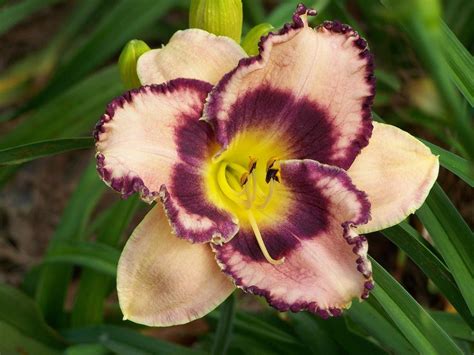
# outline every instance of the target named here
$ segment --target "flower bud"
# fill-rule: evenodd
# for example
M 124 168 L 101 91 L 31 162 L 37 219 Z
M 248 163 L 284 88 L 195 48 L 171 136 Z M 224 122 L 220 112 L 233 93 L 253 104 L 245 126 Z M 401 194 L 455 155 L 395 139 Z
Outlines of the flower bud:
M 126 44 L 121 53 L 118 61 L 120 76 L 123 83 L 126 89 L 131 89 L 136 88 L 142 86 L 138 77 L 136 68 L 139 57 L 144 53 L 150 50 L 150 48 L 144 41 L 138 40 L 131 40 Z
M 268 23 L 264 23 L 257 25 L 250 30 L 247 34 L 242 41 L 241 46 L 246 52 L 249 56 L 258 55 L 259 51 L 258 45 L 262 36 L 264 36 L 274 29 L 272 25 Z
M 241 38 L 243 15 L 242 4 L 242 0 L 191 0 L 191 3 L 189 15 L 189 22 L 190 28 L 200 28 L 216 35 L 221 35 L 229 37 L 239 43 Z

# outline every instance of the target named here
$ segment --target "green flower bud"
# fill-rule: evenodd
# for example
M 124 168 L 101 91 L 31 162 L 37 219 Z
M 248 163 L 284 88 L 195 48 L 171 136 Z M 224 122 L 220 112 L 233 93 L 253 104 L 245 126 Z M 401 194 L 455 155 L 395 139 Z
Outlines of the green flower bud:
M 191 3 L 189 15 L 189 24 L 191 28 L 199 28 L 214 34 L 226 36 L 232 38 L 238 43 L 240 43 L 242 29 L 243 13 L 241 0 L 191 0 Z
M 246 52 L 249 56 L 257 55 L 259 52 L 258 44 L 259 44 L 261 37 L 269 33 L 269 32 L 275 28 L 271 24 L 267 23 L 264 23 L 257 25 L 250 30 L 244 38 L 241 44 L 242 47 Z
M 136 88 L 141 86 L 140 80 L 137 75 L 136 66 L 137 68 L 137 62 L 140 56 L 144 53 L 150 50 L 150 48 L 144 41 L 138 40 L 131 40 L 126 44 L 121 53 L 118 61 L 120 76 L 123 83 L 126 89 L 131 89 Z

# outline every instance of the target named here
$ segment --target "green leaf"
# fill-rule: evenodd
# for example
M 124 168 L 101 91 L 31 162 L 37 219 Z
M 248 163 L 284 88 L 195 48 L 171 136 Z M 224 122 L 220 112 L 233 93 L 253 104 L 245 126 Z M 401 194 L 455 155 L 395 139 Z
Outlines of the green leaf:
M 105 184 L 98 178 L 95 166 L 95 159 L 89 165 L 83 174 L 79 183 L 67 206 L 62 215 L 60 223 L 51 239 L 46 256 L 54 255 L 56 248 L 59 248 L 63 243 L 67 243 L 71 241 L 79 241 L 83 239 L 84 235 L 85 226 L 93 209 L 99 200 L 105 190 Z M 59 324 L 63 313 L 63 307 L 65 298 L 72 272 L 72 267 L 64 265 L 45 265 L 42 270 L 35 297 L 45 317 L 51 324 Z
M 109 355 L 110 353 L 108 349 L 104 346 L 100 344 L 77 344 L 79 345 L 74 345 L 69 347 L 65 350 L 64 355 Z
M 102 325 L 90 327 L 64 330 L 63 333 L 67 340 L 73 343 L 98 343 L 103 345 L 115 354 L 145 354 L 180 355 L 203 355 L 206 353 L 200 351 L 187 348 L 161 340 L 143 335 L 133 330 L 121 327 L 109 325 Z
M 64 347 L 65 343 L 55 331 L 47 325 L 37 306 L 33 300 L 18 290 L 10 286 L 4 284 L 0 284 L 0 320 L 3 324 L 7 324 L 15 329 L 24 336 L 31 338 L 47 346 L 58 349 Z M 7 340 L 4 333 L 0 332 L 2 335 L 2 341 L 0 341 L 0 349 L 3 342 Z M 9 345 L 14 344 L 13 340 L 8 342 Z M 21 343 L 17 343 L 19 346 Z
M 33 338 L 24 335 L 20 331 L 9 324 L 2 321 L 0 321 L 0 332 L 2 339 L 0 343 L 0 354 L 23 354 L 46 355 L 58 355 L 62 353 L 60 350 L 48 346 Z
M 467 341 L 474 342 L 474 332 L 472 329 L 473 327 L 469 327 L 458 314 L 449 313 L 445 312 L 437 311 L 430 312 L 433 319 L 438 323 L 453 337 Z
M 241 310 L 237 310 L 234 322 L 234 335 L 237 333 L 258 339 L 262 342 L 267 342 L 288 344 L 294 347 L 298 345 L 299 341 L 294 335 L 284 331 L 283 327 L 278 327 L 273 325 L 269 322 L 264 321 L 260 314 L 256 315 Z M 218 322 L 220 315 L 219 309 L 208 314 L 206 318 Z
M 102 18 L 88 38 L 84 41 L 84 45 L 79 48 L 67 63 L 61 67 L 47 88 L 37 97 L 33 101 L 33 105 L 46 100 L 54 96 L 80 80 L 94 69 L 120 50 L 128 41 L 140 35 L 141 32 L 146 29 L 166 13 L 173 3 L 173 0 L 122 0 L 113 3 L 107 14 Z
M 474 169 L 467 159 L 457 156 L 457 155 L 442 148 L 425 140 L 417 138 L 429 147 L 433 154 L 439 155 L 440 163 L 443 167 L 455 174 L 472 187 L 474 187 Z
M 121 253 L 116 249 L 105 244 L 90 242 L 70 241 L 72 242 L 63 242 L 57 245 L 52 251 L 47 254 L 43 260 L 43 264 L 62 263 L 83 266 L 112 277 L 116 277 L 116 270 L 118 261 Z
M 468 102 L 470 103 L 471 107 L 474 106 L 474 58 L 458 39 L 454 33 L 450 29 L 443 21 L 441 24 L 442 33 L 441 44 L 442 49 L 450 70 L 449 72 L 451 78 Z
M 313 354 L 330 354 L 330 350 L 334 354 L 344 353 L 359 354 L 386 354 L 383 350 L 375 344 L 367 339 L 359 335 L 354 333 L 347 328 L 346 323 L 343 318 L 333 318 L 324 320 L 314 315 L 307 313 L 299 313 L 295 314 L 290 314 L 290 318 L 295 324 L 295 330 L 306 343 L 313 351 Z M 316 344 L 319 339 L 315 336 L 311 337 L 309 330 L 311 329 L 316 331 L 318 327 L 320 330 L 320 338 L 325 336 L 331 338 L 337 343 L 338 347 L 328 342 Z
M 56 155 L 62 153 L 73 150 L 85 149 L 93 147 L 93 139 L 88 137 L 83 138 L 55 139 L 27 144 L 1 150 L 0 151 L 0 166 L 21 164 L 30 161 L 48 156 Z
M 358 326 L 363 328 L 366 332 L 368 334 L 376 339 L 384 349 L 391 353 L 402 354 L 415 354 L 417 353 L 413 347 L 401 333 L 397 327 L 388 320 L 385 317 L 372 303 L 377 302 L 374 297 L 370 297 L 368 301 L 362 302 L 354 302 L 351 307 L 347 312 L 347 317 L 354 321 Z
M 2 35 L 18 23 L 40 9 L 52 5 L 60 0 L 23 0 L 9 6 L 2 8 L 0 12 L 0 36 Z
M 213 346 L 211 354 L 214 355 L 226 354 L 232 335 L 233 327 L 233 322 L 235 314 L 236 303 L 235 294 L 231 294 L 224 302 L 220 307 L 220 315 Z
M 71 322 L 73 326 L 83 326 L 95 324 L 99 324 L 103 321 L 104 305 L 105 300 L 115 280 L 115 274 L 112 278 L 108 275 L 98 273 L 91 269 L 85 269 L 82 273 L 71 317 Z M 126 200 L 120 200 L 112 207 L 107 210 L 107 218 L 104 218 L 98 228 L 97 242 L 114 247 L 118 245 L 121 237 L 141 204 L 138 196 L 134 196 Z
M 450 271 L 446 266 L 431 249 L 428 244 L 418 232 L 405 222 L 398 225 L 383 230 L 382 233 L 408 255 L 433 282 L 470 325 L 474 328 L 474 318 L 471 314 L 467 305 L 462 296 Z
M 396 280 L 375 261 L 371 258 L 376 286 L 370 295 L 376 299 L 407 339 L 419 353 L 426 354 L 462 354 L 462 352 L 448 335 L 431 317 L 411 296 Z
M 122 92 L 122 86 L 119 80 L 118 70 L 114 67 L 108 67 L 96 73 L 47 103 L 25 117 L 25 119 L 6 135 L 0 139 L 0 148 L 4 148 L 56 138 L 70 138 L 86 132 L 91 132 L 94 125 L 99 120 L 100 116 L 105 110 L 106 104 L 114 97 Z
M 471 314 L 474 314 L 474 255 L 471 250 L 474 250 L 474 237 L 469 227 L 460 215 L 440 186 L 436 183 L 432 189 L 425 203 L 416 213 L 428 231 L 435 245 L 442 256 L 453 275 L 455 280 L 470 310 Z

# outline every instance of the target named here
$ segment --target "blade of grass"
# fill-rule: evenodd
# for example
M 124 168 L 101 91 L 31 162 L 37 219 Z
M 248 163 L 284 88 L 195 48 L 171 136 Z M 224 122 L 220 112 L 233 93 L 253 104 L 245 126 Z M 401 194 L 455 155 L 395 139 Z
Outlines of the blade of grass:
M 371 296 L 367 302 L 353 303 L 351 307 L 347 312 L 347 316 L 359 326 L 363 328 L 368 334 L 376 339 L 384 349 L 391 353 L 398 354 L 415 354 L 417 353 L 413 347 L 400 332 L 395 325 L 388 320 L 371 304 L 376 300 Z
M 119 78 L 118 70 L 114 67 L 108 67 L 96 73 L 44 105 L 30 114 L 17 126 L 11 131 L 0 139 L 0 147 L 5 148 L 47 139 L 60 138 L 69 138 L 82 133 L 87 129 L 90 133 L 94 125 L 99 119 L 100 115 L 104 112 L 106 103 L 123 91 Z
M 76 327 L 96 324 L 100 324 L 103 320 L 104 308 L 104 302 L 115 280 L 107 275 L 98 273 L 91 269 L 86 268 L 82 273 L 74 305 L 71 316 L 71 324 Z M 135 213 L 140 205 L 140 199 L 135 196 L 126 200 L 121 200 L 109 209 L 110 213 L 101 223 L 97 237 L 97 242 L 114 247 L 118 245 L 121 237 L 128 226 Z
M 441 22 L 441 28 L 443 36 L 441 40 L 443 52 L 449 66 L 451 78 L 471 106 L 474 106 L 474 61 L 473 57 L 469 52 L 462 44 L 451 30 L 446 23 Z
M 24 354 L 47 355 L 58 355 L 62 354 L 62 351 L 48 346 L 33 338 L 24 335 L 19 330 L 7 323 L 0 321 L 0 332 L 1 336 L 0 349 L 0 354 Z
M 88 242 L 66 242 L 64 241 L 55 247 L 53 251 L 49 252 L 44 258 L 42 262 L 46 265 L 57 263 L 64 264 L 69 264 L 83 266 L 112 277 L 116 277 L 116 269 L 120 254 L 118 250 L 105 244 Z
M 386 354 L 380 347 L 370 340 L 351 331 L 347 326 L 344 318 L 333 318 L 324 320 L 314 315 L 307 313 L 289 314 L 291 320 L 295 323 L 295 330 L 304 342 L 312 349 L 314 354 L 328 353 L 325 351 L 330 351 L 331 347 L 324 350 L 319 348 L 320 344 L 314 344 L 318 340 L 315 335 L 311 337 L 311 330 L 323 332 L 324 336 L 335 341 L 339 348 L 339 350 L 332 348 L 337 351 L 331 353 L 336 354 L 341 353 L 360 354 Z
M 450 269 L 463 296 L 472 314 L 474 314 L 474 256 L 472 252 L 474 249 L 474 236 L 468 226 L 439 185 L 435 184 L 430 193 L 425 203 L 416 213 L 428 231 L 435 245 Z
M 99 200 L 105 190 L 105 186 L 101 180 L 97 177 L 95 166 L 95 161 L 92 161 L 84 172 L 78 185 L 67 206 L 62 215 L 61 220 L 54 234 L 51 239 L 46 256 L 53 255 L 56 249 L 64 242 L 81 240 L 87 222 L 93 209 Z M 72 272 L 72 267 L 67 265 L 47 265 L 42 270 L 35 296 L 37 302 L 47 321 L 53 324 L 59 324 L 63 314 L 63 306 L 70 279 Z
M 102 0 L 79 1 L 71 11 L 69 16 L 64 22 L 61 28 L 45 48 L 17 61 L 0 75 L 0 107 L 10 105 L 15 102 L 25 102 L 25 100 L 35 95 L 46 85 L 48 80 L 54 71 L 59 61 L 63 59 L 67 48 L 76 46 L 77 41 L 76 35 L 79 31 L 87 22 L 102 2 Z M 16 117 L 15 110 L 9 110 L 0 116 L 0 121 L 5 121 Z
M 430 73 L 440 93 L 440 95 L 451 118 L 450 122 L 450 126 L 456 133 L 471 161 L 474 161 L 474 127 L 462 107 L 460 98 L 449 75 L 450 72 L 449 67 L 444 57 L 439 55 L 442 51 L 442 37 L 441 20 L 438 11 L 439 3 L 429 4 L 422 2 L 413 2 L 406 0 L 401 1 L 389 0 L 383 1 L 395 15 L 394 17 L 401 23 L 402 27 L 413 42 L 413 47 L 417 52 L 419 57 Z M 433 5 L 433 9 L 429 8 Z
M 47 325 L 37 306 L 32 299 L 13 287 L 2 284 L 0 284 L 0 321 L 11 326 L 26 336 L 36 340 L 46 345 L 59 350 L 65 346 L 65 342 L 56 331 Z M 7 340 L 2 332 L 2 343 Z
M 23 163 L 48 156 L 56 155 L 65 152 L 74 150 L 91 148 L 93 145 L 93 139 L 88 137 L 78 138 L 58 139 L 32 143 L 1 150 L 0 151 L 0 166 L 11 165 L 15 165 Z
M 233 329 L 233 323 L 235 315 L 236 302 L 236 298 L 234 293 L 228 297 L 220 307 L 220 315 L 215 337 L 211 353 L 213 355 L 226 355 L 228 347 L 231 340 Z
M 69 329 L 63 331 L 63 334 L 68 341 L 78 344 L 85 343 L 97 343 L 102 344 L 114 353 L 119 354 L 152 354 L 175 355 L 202 355 L 206 354 L 205 352 L 191 349 L 178 345 L 166 342 L 165 341 L 143 335 L 133 330 L 126 328 L 110 325 L 102 325 L 83 328 Z
M 474 320 L 467 305 L 462 296 L 451 273 L 444 263 L 429 248 L 426 241 L 420 236 L 416 230 L 406 223 L 399 223 L 401 224 L 383 230 L 382 233 L 408 255 L 433 282 L 463 317 L 467 323 L 474 327 Z
M 443 312 L 439 311 L 431 311 L 430 313 L 433 319 L 438 323 L 453 337 L 464 340 L 469 341 L 474 343 L 474 334 L 473 327 L 470 328 L 463 320 L 459 315 L 452 313 Z
M 472 187 L 474 187 L 474 168 L 470 165 L 468 160 L 462 158 L 457 155 L 442 148 L 425 140 L 419 139 L 430 148 L 433 154 L 439 155 L 440 163 L 443 167 L 455 174 Z
M 127 41 L 139 35 L 145 29 L 167 12 L 173 3 L 172 0 L 122 0 L 115 3 L 106 16 L 104 16 L 89 37 L 70 59 L 67 63 L 60 67 L 46 89 L 30 102 L 30 107 L 50 99 L 80 80 L 94 69 L 120 50 Z
M 375 261 L 371 258 L 376 286 L 371 294 L 380 304 L 407 339 L 417 351 L 423 354 L 462 354 L 462 352 L 453 341 L 440 326 L 431 317 L 408 293 L 396 280 Z
M 5 33 L 15 25 L 35 12 L 45 7 L 52 5 L 61 0 L 23 0 L 9 6 L 4 7 L 0 12 L 0 36 Z

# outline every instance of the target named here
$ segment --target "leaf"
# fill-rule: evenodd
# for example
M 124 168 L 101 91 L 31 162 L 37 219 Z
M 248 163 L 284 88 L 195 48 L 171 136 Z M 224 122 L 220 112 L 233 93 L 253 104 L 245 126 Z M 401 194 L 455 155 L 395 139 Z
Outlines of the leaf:
M 235 294 L 231 294 L 224 302 L 220 307 L 220 313 L 218 325 L 216 331 L 215 339 L 213 345 L 211 354 L 214 355 L 226 354 L 232 335 L 233 326 L 233 322 L 235 314 L 236 303 Z
M 460 157 L 455 154 L 444 149 L 423 139 L 418 139 L 430 148 L 433 154 L 439 155 L 440 163 L 443 167 L 455 174 L 472 187 L 474 187 L 474 168 L 470 165 L 469 161 L 465 159 Z
M 71 317 L 71 322 L 73 326 L 83 326 L 95 324 L 99 324 L 103 321 L 104 303 L 115 280 L 115 272 L 112 276 L 99 273 L 92 269 L 86 268 L 82 273 L 78 289 L 76 294 L 76 298 Z M 107 210 L 107 215 L 97 227 L 99 229 L 96 241 L 112 247 L 118 246 L 120 239 L 125 231 L 138 208 L 141 205 L 140 200 L 136 195 L 126 200 L 120 200 L 113 206 Z
M 24 336 L 35 340 L 49 347 L 55 348 L 57 350 L 63 347 L 65 343 L 55 331 L 47 325 L 37 306 L 33 300 L 18 290 L 10 286 L 4 284 L 0 284 L 0 320 L 3 325 L 9 325 Z M 1 344 L 7 340 L 4 333 L 0 332 L 2 335 L 2 340 L 0 343 L 1 350 Z M 9 346 L 15 344 L 14 340 L 10 339 Z M 15 345 L 20 345 L 20 342 Z
M 4 148 L 56 138 L 71 138 L 87 131 L 91 132 L 94 125 L 99 119 L 101 114 L 105 111 L 105 107 L 108 102 L 123 91 L 122 87 L 119 81 L 118 70 L 114 67 L 108 67 L 87 78 L 30 114 L 25 119 L 6 135 L 0 138 L 0 148 Z
M 321 352 L 321 343 L 317 344 L 315 342 L 319 339 L 315 337 L 311 338 L 308 329 L 313 329 L 320 328 L 326 336 L 332 338 L 345 353 L 358 354 L 386 354 L 383 350 L 375 344 L 367 339 L 350 331 L 347 327 L 343 318 L 333 318 L 324 320 L 314 315 L 307 313 L 298 313 L 294 314 L 290 314 L 290 318 L 297 324 L 295 330 L 304 330 L 300 335 L 307 345 L 312 348 L 314 354 L 324 354 L 332 348 L 335 355 L 342 352 L 328 343 L 325 344 L 325 352 Z
M 449 73 L 451 78 L 463 95 L 473 108 L 474 104 L 474 62 L 473 57 L 458 39 L 454 33 L 450 29 L 446 23 L 442 22 L 441 27 L 443 35 L 441 39 L 443 53 L 450 69 Z
M 109 355 L 109 352 L 110 353 L 106 347 L 100 344 L 77 344 L 79 345 L 74 345 L 69 347 L 65 350 L 64 355 Z
M 143 335 L 130 329 L 111 325 L 102 325 L 83 328 L 69 329 L 63 331 L 63 334 L 67 340 L 75 344 L 86 343 L 98 343 L 103 345 L 115 354 L 149 354 L 172 355 L 204 355 L 204 352 L 187 348 L 161 340 Z
M 438 311 L 431 311 L 430 313 L 433 319 L 438 323 L 453 337 L 467 341 L 474 342 L 474 332 L 463 320 L 458 314 L 444 312 Z
M 137 36 L 144 30 L 166 13 L 173 3 L 172 0 L 122 0 L 113 3 L 107 14 L 102 18 L 88 38 L 84 40 L 84 44 L 72 55 L 71 59 L 60 68 L 55 76 L 46 89 L 37 97 L 33 101 L 32 106 L 45 101 L 55 96 L 63 90 L 66 89 L 80 80 L 98 66 L 103 63 L 122 48 L 125 43 Z
M 105 190 L 105 185 L 97 176 L 95 165 L 95 159 L 89 165 L 83 174 L 79 183 L 67 206 L 62 215 L 60 223 L 51 239 L 46 256 L 54 255 L 56 248 L 60 247 L 62 243 L 67 243 L 70 241 L 79 241 L 83 239 L 84 235 L 85 226 L 93 209 L 99 200 Z M 43 267 L 36 292 L 36 300 L 46 319 L 53 324 L 59 324 L 63 313 L 63 306 L 72 271 L 72 267 L 63 265 L 47 265 Z
M 33 13 L 44 7 L 50 6 L 60 0 L 23 0 L 9 6 L 2 8 L 0 12 L 0 36 L 5 33 L 15 25 Z
M 455 280 L 470 310 L 471 314 L 474 314 L 474 255 L 471 250 L 474 250 L 474 238 L 473 234 L 468 226 L 440 186 L 436 183 L 432 189 L 425 203 L 416 213 L 428 231 L 435 245 L 444 259 L 453 275 Z
M 370 295 L 376 299 L 407 339 L 419 353 L 426 354 L 462 354 L 462 351 L 458 348 L 454 342 L 446 333 L 431 317 L 386 270 L 371 258 L 376 285 Z
M 93 139 L 88 137 L 83 138 L 55 139 L 27 144 L 1 150 L 0 151 L 0 166 L 11 165 L 15 165 L 23 163 L 48 156 L 55 155 L 73 150 L 91 148 L 93 145 Z
M 428 244 L 418 233 L 418 232 L 405 222 L 403 222 L 398 225 L 383 230 L 382 233 L 408 255 L 418 266 L 434 283 L 442 293 L 460 313 L 469 324 L 474 328 L 474 319 L 471 314 L 468 307 L 461 294 L 451 273 L 442 260 L 439 259 L 437 255 L 433 253 Z
M 359 326 L 363 328 L 368 334 L 376 339 L 384 349 L 391 353 L 402 354 L 415 354 L 417 353 L 413 347 L 400 332 L 395 325 L 388 320 L 372 304 L 377 301 L 374 297 L 370 297 L 368 301 L 362 302 L 354 302 L 351 307 L 347 312 L 347 317 L 354 321 Z
M 47 254 L 43 260 L 43 264 L 60 263 L 83 266 L 105 274 L 111 277 L 115 277 L 116 275 L 117 264 L 121 253 L 116 249 L 105 244 L 88 242 L 74 242 L 63 242 L 57 245 L 52 251 Z
M 0 333 L 2 337 L 2 341 L 0 343 L 0 354 L 23 354 L 46 355 L 58 355 L 63 353 L 59 350 L 48 346 L 33 338 L 23 335 L 20 331 L 9 324 L 2 321 L 0 321 Z

